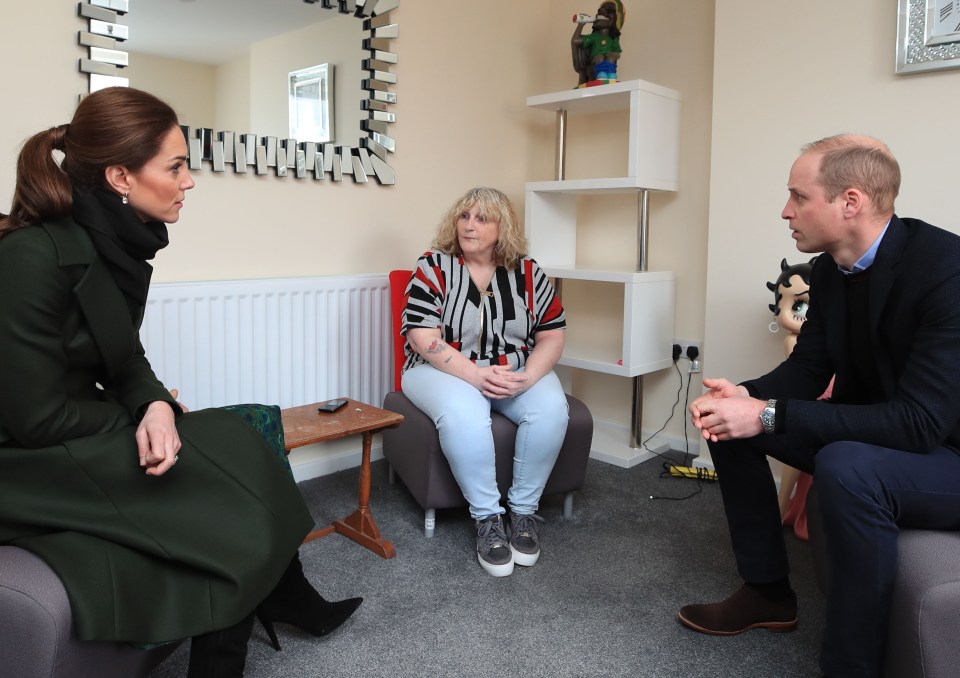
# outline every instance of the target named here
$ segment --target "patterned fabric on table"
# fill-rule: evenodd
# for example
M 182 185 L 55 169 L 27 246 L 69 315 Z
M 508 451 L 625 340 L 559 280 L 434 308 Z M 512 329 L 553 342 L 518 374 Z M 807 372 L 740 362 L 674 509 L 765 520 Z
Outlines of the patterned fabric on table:
M 239 404 L 226 406 L 221 408 L 235 413 L 239 415 L 263 437 L 286 467 L 292 472 L 285 449 L 285 441 L 280 408 L 275 405 L 249 404 Z

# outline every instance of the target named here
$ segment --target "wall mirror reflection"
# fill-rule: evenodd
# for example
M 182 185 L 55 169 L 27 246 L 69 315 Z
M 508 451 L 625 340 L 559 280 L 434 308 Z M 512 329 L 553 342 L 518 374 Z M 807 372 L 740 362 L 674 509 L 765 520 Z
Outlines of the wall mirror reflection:
M 169 102 L 192 129 L 207 129 L 233 132 L 238 143 L 244 135 L 256 135 L 258 147 L 267 137 L 282 155 L 287 139 L 295 139 L 302 151 L 305 142 L 316 142 L 329 177 L 339 179 L 340 172 L 354 175 L 354 181 L 367 181 L 360 173 L 375 177 L 379 183 L 394 183 L 388 155 L 396 149 L 388 124 L 395 119 L 388 106 L 397 100 L 391 89 L 397 77 L 388 71 L 397 61 L 388 41 L 398 34 L 387 13 L 399 4 L 398 0 L 368 0 L 364 2 L 317 3 L 300 0 L 178 0 L 174 2 L 129 2 L 129 11 L 117 20 L 129 27 L 130 39 L 117 45 L 130 53 L 129 66 L 119 72 L 133 86 L 148 90 Z M 291 134 L 292 116 L 290 106 L 292 75 L 321 65 L 327 64 L 326 115 L 318 107 L 312 120 L 318 124 L 297 125 L 297 135 Z M 297 95 L 304 106 L 311 104 L 310 87 L 322 85 L 319 80 L 313 84 L 303 81 Z M 111 0 L 89 0 L 90 4 L 110 4 Z M 296 167 L 292 152 L 286 164 Z M 306 166 L 312 166 L 310 154 L 309 146 Z M 227 163 L 234 157 L 227 148 Z

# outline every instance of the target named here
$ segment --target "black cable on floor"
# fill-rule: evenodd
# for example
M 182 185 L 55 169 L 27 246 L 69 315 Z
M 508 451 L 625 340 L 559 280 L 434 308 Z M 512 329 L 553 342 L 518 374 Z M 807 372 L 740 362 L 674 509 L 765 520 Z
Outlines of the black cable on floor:
M 660 474 L 660 478 L 667 477 L 673 478 L 689 476 L 675 476 L 670 472 L 670 468 L 686 468 L 688 464 L 687 460 L 690 456 L 689 443 L 687 432 L 689 420 L 685 418 L 684 427 L 684 439 L 683 464 L 678 464 L 672 459 L 647 447 L 649 441 L 664 430 L 675 414 L 676 407 L 680 401 L 680 395 L 683 390 L 683 377 L 678 364 L 674 361 L 674 366 L 679 378 L 679 383 L 675 402 L 673 404 L 669 415 L 662 426 L 641 443 L 643 449 L 660 458 L 665 460 L 663 465 L 664 471 Z M 687 495 L 678 497 L 651 495 L 649 499 L 660 499 L 678 501 L 686 500 L 702 492 L 701 480 L 707 477 L 699 473 L 692 479 L 696 480 L 697 485 L 695 490 Z M 684 408 L 685 413 L 689 402 L 690 390 L 692 379 L 691 373 L 688 372 Z

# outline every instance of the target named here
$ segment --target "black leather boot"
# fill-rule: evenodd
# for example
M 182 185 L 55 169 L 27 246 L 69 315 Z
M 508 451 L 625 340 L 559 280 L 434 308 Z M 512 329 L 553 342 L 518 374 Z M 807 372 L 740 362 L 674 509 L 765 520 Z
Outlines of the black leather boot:
M 237 624 L 225 629 L 193 637 L 191 646 L 187 678 L 243 678 L 248 641 L 252 630 L 254 616 L 250 615 Z
M 334 602 L 326 601 L 311 585 L 305 576 L 298 556 L 296 554 L 274 590 L 256 609 L 256 617 L 264 627 L 276 652 L 281 649 L 273 624 L 280 623 L 293 625 L 315 636 L 327 635 L 338 627 L 353 614 L 364 600 L 360 597 Z

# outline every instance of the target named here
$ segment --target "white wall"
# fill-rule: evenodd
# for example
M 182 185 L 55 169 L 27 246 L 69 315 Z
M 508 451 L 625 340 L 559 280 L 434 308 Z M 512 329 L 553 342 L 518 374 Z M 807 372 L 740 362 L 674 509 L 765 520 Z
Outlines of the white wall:
M 334 69 L 335 100 L 334 105 L 335 139 L 331 141 L 355 147 L 361 134 L 358 114 L 362 92 L 360 81 L 367 73 L 360 68 L 362 59 L 367 55 L 362 48 L 362 22 L 351 15 L 338 15 L 334 19 L 324 21 L 278 36 L 258 42 L 251 49 L 250 85 L 252 94 L 250 130 L 283 138 L 288 135 L 288 86 L 287 75 L 291 72 L 328 62 Z
M 219 124 L 217 103 L 218 70 L 215 66 L 141 53 L 130 53 L 130 65 L 124 72 L 124 76 L 129 78 L 131 82 L 163 99 L 176 111 L 181 121 L 200 120 L 204 127 L 214 126 L 214 120 Z M 230 126 L 222 129 L 235 129 Z
M 574 87 L 576 79 L 570 59 L 571 14 L 594 9 L 579 0 L 450 0 L 432 3 L 405 0 L 392 16 L 400 24 L 400 38 L 391 43 L 399 56 L 395 134 L 399 151 L 392 158 L 398 180 L 394 187 L 309 182 L 265 176 L 198 173 L 198 187 L 188 194 L 181 220 L 171 228 L 172 244 L 156 258 L 155 282 L 373 273 L 409 266 L 428 245 L 443 210 L 470 185 L 494 184 L 509 194 L 522 214 L 525 181 L 553 177 L 554 116 L 525 108 L 527 96 Z M 713 60 L 713 1 L 678 4 L 650 0 L 629 1 L 622 40 L 621 79 L 645 79 L 679 90 L 683 97 L 680 192 L 652 196 L 650 269 L 677 272 L 677 336 L 703 339 L 704 298 Z M 76 32 L 86 26 L 73 4 L 40 0 L 13 5 L 0 29 L 0 60 L 7 64 L 23 62 L 19 39 L 23 26 L 42 26 L 47 33 L 27 70 L 0 75 L 4 91 L 25 93 L 7 104 L 0 136 L 0 210 L 6 209 L 13 191 L 14 161 L 19 144 L 33 131 L 69 120 L 86 78 L 77 72 L 77 60 L 86 52 L 76 44 Z M 632 197 L 585 204 L 585 258 L 609 257 L 611 266 L 635 263 L 636 203 Z M 629 424 L 631 380 L 580 372 L 573 386 L 598 417 Z M 644 425 L 657 427 L 668 417 L 676 392 L 676 375 L 665 372 L 645 378 Z M 604 143 L 615 156 L 619 138 L 571 129 L 571 145 Z M 681 436 L 684 417 L 678 412 L 667 431 Z M 710 341 L 705 344 L 705 366 L 713 361 Z
M 16 157 L 23 141 L 36 131 L 68 121 L 88 78 L 78 72 L 78 61 L 85 51 L 77 47 L 77 31 L 86 23 L 77 16 L 76 5 L 49 0 L 38 0 L 30 3 L 18 3 L 5 9 L 5 18 L 0 24 L 0 63 L 4 64 L 0 80 L 4 97 L 2 123 L 0 127 L 0 211 L 7 212 L 13 195 Z M 24 49 L 24 40 L 27 34 L 35 49 Z
M 526 93 L 520 78 L 511 74 L 516 54 L 491 48 L 485 36 L 499 30 L 520 32 L 516 26 L 534 24 L 546 3 L 541 0 L 518 5 L 502 0 L 480 6 L 462 1 L 442 3 L 403 2 L 393 16 L 400 26 L 400 38 L 392 42 L 399 57 L 395 134 L 398 150 L 391 162 L 398 172 L 395 187 L 283 179 L 271 177 L 222 175 L 204 171 L 197 176 L 198 187 L 189 194 L 181 221 L 172 230 L 173 245 L 158 257 L 156 279 L 164 281 L 204 279 L 370 273 L 410 265 L 428 244 L 443 209 L 464 190 L 475 183 L 499 183 L 513 196 L 522 200 L 522 182 L 527 172 L 525 157 L 514 150 L 526 148 L 526 111 L 519 105 Z M 465 58 L 481 51 L 490 55 L 485 72 L 465 78 Z M 452 26 L 476 26 L 476 31 L 448 30 Z M 511 16 L 508 27 L 498 17 Z
M 529 174 L 528 123 L 531 117 L 524 104 L 539 64 L 539 28 L 548 0 L 423 3 L 410 0 L 391 15 L 400 25 L 400 38 L 391 43 L 399 56 L 395 135 L 398 148 L 392 163 L 397 171 L 398 183 L 391 187 L 285 179 L 266 176 L 218 174 L 205 170 L 197 174 L 198 187 L 188 194 L 181 220 L 171 228 L 172 244 L 156 258 L 155 282 L 381 272 L 411 264 L 428 244 L 443 210 L 468 187 L 479 183 L 499 184 L 522 205 L 524 182 Z M 87 23 L 77 16 L 76 5 L 50 0 L 12 5 L 0 29 L 0 59 L 7 64 L 24 64 L 21 36 L 25 25 L 43 31 L 42 48 L 31 53 L 29 66 L 19 71 L 8 66 L 0 78 L 7 96 L 0 138 L 0 209 L 7 209 L 13 192 L 15 156 L 22 141 L 34 131 L 68 121 L 86 82 L 76 67 L 85 50 L 77 45 L 77 33 Z M 483 55 L 483 67 L 476 68 L 477 55 Z M 508 51 L 499 47 L 506 43 L 518 45 Z
M 634 0 L 627 5 L 620 78 L 641 78 L 679 90 L 683 96 L 680 192 L 652 197 L 650 268 L 677 272 L 677 336 L 704 340 L 704 373 L 744 380 L 773 366 L 781 358 L 781 339 L 768 333 L 770 293 L 763 284 L 777 275 L 779 259 L 800 260 L 780 219 L 788 168 L 803 143 L 841 131 L 864 132 L 885 139 L 899 159 L 905 176 L 897 210 L 960 232 L 952 204 L 956 136 L 946 132 L 960 103 L 960 70 L 894 76 L 897 2 L 812 0 L 801 3 L 773 3 L 762 0 L 715 0 L 681 3 Z M 450 0 L 431 4 L 406 0 L 393 15 L 400 25 L 398 77 L 396 187 L 314 184 L 289 179 L 200 173 L 169 247 L 157 259 L 155 281 L 170 281 L 381 272 L 410 265 L 430 239 L 441 212 L 465 187 L 495 183 L 522 207 L 524 182 L 553 176 L 553 117 L 524 107 L 526 96 L 572 87 L 575 81 L 569 57 L 570 15 L 593 8 L 578 0 Z M 0 138 L 0 210 L 10 205 L 18 146 L 30 133 L 68 120 L 86 81 L 77 71 L 76 33 L 84 26 L 74 4 L 39 0 L 12 6 L 0 28 L 0 61 L 24 65 L 21 39 L 24 26 L 43 28 L 42 48 L 31 51 L 29 68 L 5 68 L 0 80 L 7 95 Z M 585 207 L 585 221 L 603 225 L 587 244 L 587 258 L 607 254 L 629 261 L 636 212 L 631 201 L 610 201 Z M 582 373 L 574 386 L 598 417 L 629 422 L 629 380 Z M 645 379 L 644 422 L 649 425 L 667 418 L 676 381 L 666 372 Z M 572 131 L 571 145 L 592 143 L 595 130 Z M 676 415 L 667 432 L 683 434 Z
M 786 199 L 787 172 L 803 144 L 839 132 L 856 132 L 874 135 L 887 142 L 901 164 L 903 183 L 896 210 L 900 215 L 918 217 L 960 233 L 960 220 L 949 199 L 955 192 L 956 138 L 946 132 L 960 103 L 960 69 L 905 76 L 894 75 L 897 2 L 811 0 L 801 3 L 773 3 L 762 0 L 718 0 L 716 4 L 716 35 L 709 231 L 706 290 L 706 343 L 710 348 L 706 374 L 742 380 L 769 370 L 782 358 L 782 340 L 765 330 L 772 317 L 766 305 L 774 298 L 764 285 L 777 275 L 782 257 L 793 263 L 810 257 L 797 252 L 779 215 Z

